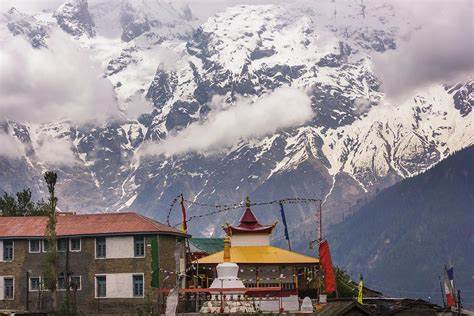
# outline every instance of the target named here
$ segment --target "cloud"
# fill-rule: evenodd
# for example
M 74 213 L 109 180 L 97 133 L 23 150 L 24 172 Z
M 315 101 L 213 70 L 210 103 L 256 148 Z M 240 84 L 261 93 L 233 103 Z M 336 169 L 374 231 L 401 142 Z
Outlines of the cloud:
M 5 42 L 1 43 L 0 62 L 0 117 L 5 117 L 13 120 L 40 123 L 69 119 L 77 123 L 99 123 L 111 118 L 120 117 L 112 85 L 108 80 L 102 77 L 102 72 L 99 66 L 93 63 L 85 50 L 80 48 L 71 38 L 59 31 L 53 31 L 47 43 L 48 49 L 35 49 L 23 38 L 19 36 L 7 38 Z
M 158 49 L 157 53 L 159 60 L 159 67 L 164 70 L 169 72 L 170 71 L 175 71 L 178 63 L 180 59 L 181 59 L 185 56 L 180 56 L 180 54 L 176 51 L 171 48 L 165 47 L 163 46 Z
M 0 156 L 5 157 L 10 159 L 14 159 L 23 157 L 25 154 L 25 150 L 24 146 L 16 137 L 0 132 L 0 141 L 1 147 L 0 152 Z
M 39 161 L 49 165 L 62 166 L 70 166 L 74 165 L 77 161 L 72 150 L 72 143 L 68 140 L 64 138 L 59 139 L 50 137 L 44 137 L 39 140 L 35 149 L 35 153 Z
M 174 135 L 169 136 L 159 143 L 146 142 L 140 151 L 139 156 L 154 155 L 162 155 L 169 156 L 191 152 L 199 153 L 217 151 L 236 143 L 240 140 L 255 137 L 260 137 L 274 133 L 278 130 L 303 124 L 314 116 L 311 106 L 311 100 L 303 91 L 293 88 L 280 88 L 272 93 L 264 96 L 252 103 L 250 99 L 238 99 L 235 105 L 228 108 L 223 107 L 219 108 L 215 105 L 205 122 L 196 122 Z
M 397 49 L 373 56 L 375 74 L 382 80 L 384 90 L 388 98 L 397 101 L 402 101 L 416 90 L 433 83 L 445 83 L 453 81 L 464 80 L 474 73 L 474 52 L 472 16 L 474 2 L 467 0 L 457 0 L 455 1 L 423 1 L 416 3 L 405 1 L 398 1 L 397 5 L 406 13 L 411 13 L 413 22 L 422 28 L 408 35 L 404 40 L 399 41 Z

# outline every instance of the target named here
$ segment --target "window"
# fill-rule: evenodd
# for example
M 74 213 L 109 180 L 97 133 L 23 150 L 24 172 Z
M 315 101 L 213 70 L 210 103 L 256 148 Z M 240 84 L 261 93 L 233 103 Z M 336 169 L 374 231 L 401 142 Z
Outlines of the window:
M 4 299 L 14 299 L 14 281 L 12 277 L 5 277 L 4 280 Z
M 43 240 L 43 252 L 47 252 L 49 248 L 49 244 L 48 240 Z
M 143 275 L 133 275 L 133 296 L 136 297 L 143 297 Z
M 40 277 L 30 277 L 29 287 L 29 291 L 38 291 L 40 289 L 40 285 L 41 281 Z
M 71 238 L 70 241 L 70 251 L 74 252 L 78 252 L 81 251 L 81 239 L 79 238 Z
M 106 276 L 96 276 L 96 297 L 106 297 Z
M 60 290 L 66 290 L 67 285 L 66 282 L 66 277 L 65 279 L 64 275 L 60 275 L 57 279 L 57 289 Z
M 60 252 L 66 252 L 67 248 L 67 239 L 62 238 L 57 240 L 57 251 Z
M 105 237 L 99 237 L 97 238 L 96 239 L 96 258 L 105 258 L 106 256 L 106 241 Z
M 137 257 L 144 257 L 145 251 L 144 241 L 144 237 L 142 236 L 135 236 L 134 239 L 134 256 Z
M 81 290 L 81 276 L 71 276 L 70 279 L 70 289 L 74 291 L 75 290 Z
M 13 260 L 14 250 L 13 241 L 11 240 L 3 240 L 3 261 L 11 261 Z
M 41 251 L 40 246 L 40 240 L 38 239 L 32 239 L 34 240 L 29 240 L 29 252 L 32 253 L 39 253 Z

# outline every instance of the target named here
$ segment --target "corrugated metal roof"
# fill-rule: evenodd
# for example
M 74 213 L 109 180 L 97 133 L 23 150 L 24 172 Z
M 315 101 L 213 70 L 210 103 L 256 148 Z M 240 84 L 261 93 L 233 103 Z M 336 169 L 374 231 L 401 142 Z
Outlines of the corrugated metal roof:
M 224 239 L 222 238 L 194 238 L 194 237 L 189 239 L 189 240 L 191 251 L 196 252 L 203 252 L 207 254 L 213 254 L 217 252 L 222 251 L 224 247 Z
M 124 212 L 122 213 L 79 214 L 58 214 L 57 219 L 56 232 L 58 236 L 70 236 L 87 235 L 110 234 L 145 233 L 155 233 L 184 235 L 181 231 L 136 213 L 130 212 Z M 0 217 L 0 238 L 43 237 L 48 219 L 44 216 L 28 216 L 24 217 Z
M 230 248 L 231 258 L 231 262 L 238 263 L 277 264 L 275 263 L 288 264 L 302 263 L 311 264 L 315 264 L 319 262 L 319 259 L 294 252 L 271 246 L 238 246 Z M 216 264 L 224 262 L 223 257 L 223 251 L 201 258 L 195 261 L 201 264 Z

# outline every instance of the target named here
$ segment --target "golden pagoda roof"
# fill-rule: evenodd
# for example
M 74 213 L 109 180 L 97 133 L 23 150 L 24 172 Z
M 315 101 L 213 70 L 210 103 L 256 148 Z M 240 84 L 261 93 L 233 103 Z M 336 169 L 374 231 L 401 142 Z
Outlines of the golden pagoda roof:
M 271 246 L 236 246 L 230 248 L 230 261 L 239 264 L 314 264 L 319 263 L 319 259 L 294 252 Z M 199 259 L 193 262 L 201 264 L 218 264 L 224 262 L 223 253 L 225 252 L 221 251 Z

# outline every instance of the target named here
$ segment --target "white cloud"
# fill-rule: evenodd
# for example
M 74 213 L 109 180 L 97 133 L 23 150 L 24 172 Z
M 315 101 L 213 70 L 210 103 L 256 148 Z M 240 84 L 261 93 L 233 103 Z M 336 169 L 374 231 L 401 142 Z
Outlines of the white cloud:
M 99 66 L 93 63 L 85 50 L 80 48 L 71 38 L 59 31 L 54 31 L 47 43 L 49 49 L 35 49 L 20 36 L 10 37 L 3 43 L 0 52 L 0 100 L 0 116 L 19 121 L 25 121 L 39 123 L 68 119 L 78 123 L 99 123 L 111 118 L 120 116 L 117 105 L 112 85 L 108 80 L 102 77 L 102 72 Z
M 243 139 L 265 136 L 274 133 L 278 130 L 303 124 L 312 118 L 314 114 L 311 107 L 311 100 L 303 91 L 293 88 L 280 88 L 272 93 L 258 99 L 253 103 L 248 99 L 239 99 L 236 104 L 228 108 L 222 107 L 218 109 L 215 104 L 206 121 L 192 123 L 188 127 L 174 135 L 170 135 L 164 140 L 158 143 L 146 143 L 140 151 L 140 155 L 164 155 L 168 156 L 190 152 L 196 152 L 200 153 L 216 151 L 232 145 Z
M 35 153 L 39 161 L 49 165 L 62 166 L 69 166 L 74 165 L 77 161 L 72 150 L 72 143 L 68 140 L 64 138 L 59 139 L 50 137 L 44 137 L 38 141 L 37 146 L 35 149 Z
M 472 24 L 473 19 L 472 15 L 474 2 L 467 0 L 456 0 L 452 1 L 423 1 L 417 2 L 399 1 L 395 3 L 407 14 L 411 14 L 413 22 L 422 28 L 410 34 L 403 40 L 399 41 L 397 49 L 373 56 L 375 74 L 381 79 L 388 98 L 394 101 L 402 101 L 415 91 L 433 83 L 446 83 L 452 81 L 464 80 L 474 73 L 474 30 Z
M 25 154 L 25 150 L 24 146 L 16 137 L 0 132 L 0 156 L 2 156 L 11 159 L 19 158 L 24 156 Z

